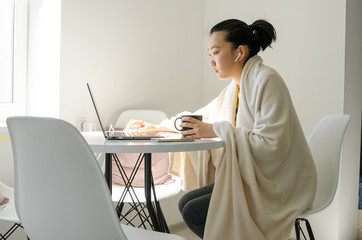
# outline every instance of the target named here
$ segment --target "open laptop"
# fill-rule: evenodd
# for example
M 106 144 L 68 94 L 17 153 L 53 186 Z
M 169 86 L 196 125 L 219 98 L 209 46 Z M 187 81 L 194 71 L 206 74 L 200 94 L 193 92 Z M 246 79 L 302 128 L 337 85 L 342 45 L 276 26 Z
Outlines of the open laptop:
M 102 123 L 98 109 L 95 102 L 94 96 L 88 83 L 87 82 L 87 87 L 94 107 L 100 126 L 103 132 L 105 138 L 109 140 L 149 140 L 155 138 L 163 138 L 163 136 L 156 133 L 146 132 L 137 132 L 132 130 L 128 131 L 127 130 L 121 131 L 113 131 L 115 130 L 107 131 L 105 130 Z

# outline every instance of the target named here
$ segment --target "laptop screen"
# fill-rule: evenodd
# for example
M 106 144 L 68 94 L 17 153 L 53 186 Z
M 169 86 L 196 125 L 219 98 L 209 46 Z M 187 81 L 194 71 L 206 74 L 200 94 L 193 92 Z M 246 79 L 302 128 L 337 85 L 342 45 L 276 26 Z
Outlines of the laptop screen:
M 103 129 L 103 125 L 99 114 L 98 109 L 96 105 L 95 100 L 90 87 L 88 83 L 87 82 L 87 87 L 91 98 L 92 100 L 93 105 L 95 109 L 96 114 L 101 128 L 105 138 L 107 138 L 107 136 L 104 127 Z

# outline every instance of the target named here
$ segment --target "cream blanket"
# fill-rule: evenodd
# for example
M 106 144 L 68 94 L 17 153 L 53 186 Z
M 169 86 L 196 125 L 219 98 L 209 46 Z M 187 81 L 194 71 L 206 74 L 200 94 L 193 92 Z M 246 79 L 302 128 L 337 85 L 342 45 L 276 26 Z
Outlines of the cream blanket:
M 208 105 L 195 113 L 204 115 L 205 121 L 214 122 L 214 132 L 225 141 L 225 148 L 221 150 L 183 153 L 174 153 L 171 157 L 170 173 L 184 178 L 185 190 L 191 190 L 215 182 L 207 219 L 204 239 L 211 240 L 235 240 L 239 239 L 248 240 L 271 240 L 288 239 L 295 218 L 302 212 L 310 207 L 314 199 L 316 186 L 316 172 L 313 160 L 286 86 L 282 79 L 276 71 L 262 64 L 262 60 L 259 56 L 255 56 L 246 63 L 241 77 L 239 101 L 239 108 L 236 120 L 236 126 L 234 128 L 237 85 L 233 82 L 225 88 L 217 98 Z

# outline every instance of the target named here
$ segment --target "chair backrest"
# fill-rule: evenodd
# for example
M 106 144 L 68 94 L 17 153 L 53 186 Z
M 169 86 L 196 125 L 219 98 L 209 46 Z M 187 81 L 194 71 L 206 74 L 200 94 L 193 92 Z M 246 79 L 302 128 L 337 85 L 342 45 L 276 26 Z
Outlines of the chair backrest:
M 114 127 L 125 128 L 129 120 L 134 119 L 139 120 L 143 120 L 154 124 L 158 124 L 163 120 L 168 118 L 167 114 L 165 112 L 157 110 L 126 110 L 120 114 L 117 121 Z
M 342 144 L 346 128 L 348 124 L 350 117 L 349 115 L 328 115 L 319 122 L 313 131 L 308 143 L 312 153 L 315 163 L 317 169 L 318 179 L 316 194 L 313 206 L 313 212 L 319 211 L 327 207 L 332 201 L 335 195 L 337 189 L 339 174 Z
M 92 151 L 82 136 L 76 128 L 63 120 L 47 118 L 27 117 L 13 117 L 6 119 L 11 139 L 14 157 L 15 185 L 15 203 L 17 212 L 24 228 L 30 239 L 44 240 L 85 239 L 89 240 L 110 239 L 127 239 L 119 223 L 111 201 L 110 193 L 102 173 Z

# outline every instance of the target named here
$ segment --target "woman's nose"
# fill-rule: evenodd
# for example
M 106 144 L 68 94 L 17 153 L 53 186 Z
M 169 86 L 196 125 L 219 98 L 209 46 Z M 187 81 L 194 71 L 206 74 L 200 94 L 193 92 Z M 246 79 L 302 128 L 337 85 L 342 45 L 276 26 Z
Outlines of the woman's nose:
M 215 62 L 212 58 L 210 61 L 210 64 L 213 68 L 215 66 Z

